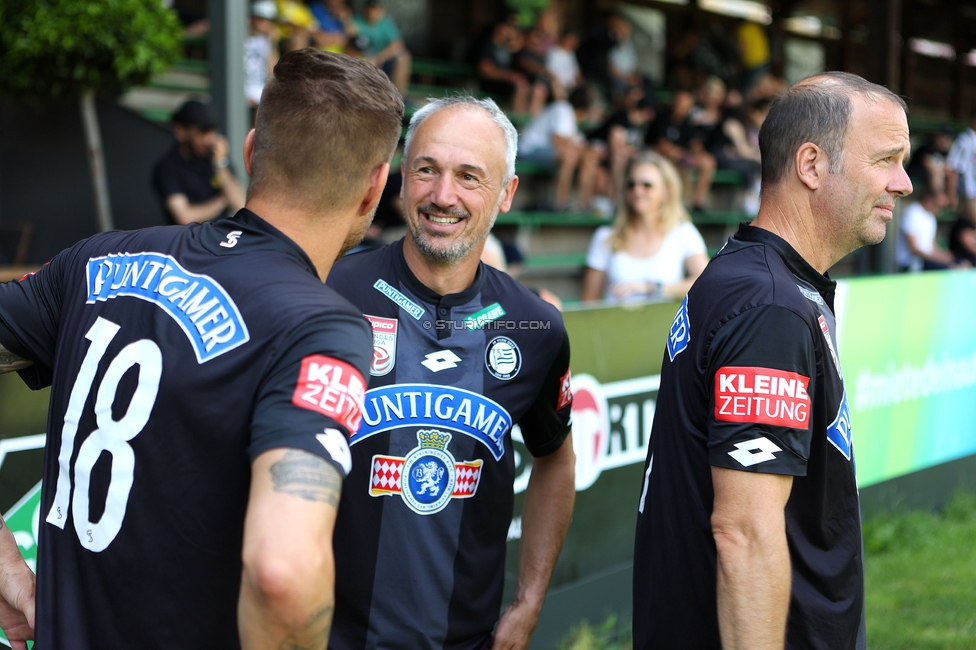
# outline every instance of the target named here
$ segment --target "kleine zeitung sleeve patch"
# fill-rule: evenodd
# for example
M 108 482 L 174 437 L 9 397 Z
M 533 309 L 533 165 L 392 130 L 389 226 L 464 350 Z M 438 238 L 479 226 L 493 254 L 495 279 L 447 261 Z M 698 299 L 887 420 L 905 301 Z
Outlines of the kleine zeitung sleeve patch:
M 714 378 L 715 409 L 714 416 L 717 421 L 774 425 L 802 429 L 809 428 L 811 400 L 808 392 L 809 378 L 800 374 L 776 369 L 759 367 L 737 367 L 728 366 L 718 369 Z
M 338 359 L 321 355 L 310 355 L 303 358 L 299 376 L 292 399 L 294 405 L 318 412 L 330 418 L 347 429 L 352 436 L 360 426 L 365 395 L 365 381 L 357 369 L 351 365 Z

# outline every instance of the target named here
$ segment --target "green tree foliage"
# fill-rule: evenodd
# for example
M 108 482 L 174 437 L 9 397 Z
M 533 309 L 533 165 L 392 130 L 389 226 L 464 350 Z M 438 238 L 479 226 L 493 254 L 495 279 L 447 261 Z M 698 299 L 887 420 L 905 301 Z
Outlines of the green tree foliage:
M 78 96 L 87 91 L 117 93 L 146 82 L 154 75 L 165 71 L 177 60 L 181 50 L 181 27 L 174 12 L 163 6 L 161 0 L 0 0 L 0 91 L 17 96 L 38 98 Z

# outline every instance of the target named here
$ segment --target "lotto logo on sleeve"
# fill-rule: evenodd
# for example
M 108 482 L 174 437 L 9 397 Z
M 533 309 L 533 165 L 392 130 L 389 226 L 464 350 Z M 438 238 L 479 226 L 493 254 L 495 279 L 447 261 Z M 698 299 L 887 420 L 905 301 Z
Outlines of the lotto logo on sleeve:
M 310 355 L 303 359 L 301 368 L 292 403 L 300 407 L 319 412 L 343 426 L 353 435 L 361 424 L 365 392 L 365 382 L 361 374 L 352 366 L 344 361 L 321 355 Z
M 722 367 L 716 372 L 714 380 L 715 406 L 714 416 L 717 421 L 764 424 L 804 429 L 809 426 L 811 400 L 807 391 L 809 378 L 799 374 L 776 369 L 757 367 Z

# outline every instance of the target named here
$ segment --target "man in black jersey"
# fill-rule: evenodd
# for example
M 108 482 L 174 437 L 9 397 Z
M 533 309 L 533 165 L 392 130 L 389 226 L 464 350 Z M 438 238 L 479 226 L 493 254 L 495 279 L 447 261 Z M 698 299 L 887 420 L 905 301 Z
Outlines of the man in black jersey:
M 52 386 L 41 504 L 34 626 L 34 581 L 7 529 L 0 531 L 0 623 L 17 644 L 35 634 L 38 647 L 80 649 L 325 647 L 333 611 L 334 567 L 331 540 L 342 479 L 351 467 L 347 439 L 359 428 L 371 350 L 369 328 L 359 312 L 323 283 L 335 259 L 361 239 L 381 194 L 401 128 L 403 105 L 399 93 L 381 71 L 357 59 L 308 49 L 283 55 L 265 89 L 255 126 L 244 142 L 244 164 L 252 179 L 246 206 L 232 218 L 204 224 L 99 234 L 61 253 L 34 275 L 0 286 L 0 369 L 18 369 L 31 387 Z
M 882 241 L 897 198 L 909 194 L 913 188 L 903 166 L 910 148 L 905 102 L 886 89 L 849 73 L 827 72 L 801 81 L 776 99 L 759 135 L 762 158 L 762 205 L 754 222 L 742 226 L 704 271 L 680 307 L 669 336 L 639 505 L 634 567 L 634 648 L 805 648 L 844 650 L 865 647 L 863 557 L 850 415 L 837 349 L 833 283 L 825 272 L 851 250 Z
M 479 262 L 485 241 L 499 211 L 508 211 L 519 179 L 513 173 L 518 134 L 493 101 L 459 97 L 435 101 L 413 115 L 404 148 L 402 197 L 408 233 L 404 240 L 378 250 L 350 256 L 338 262 L 328 281 L 367 316 L 374 331 L 374 353 L 361 430 L 350 440 L 354 468 L 344 483 L 335 539 L 337 576 L 336 613 L 329 647 L 333 650 L 443 648 L 526 648 L 536 624 L 546 589 L 568 525 L 574 500 L 574 457 L 569 424 L 571 405 L 568 340 L 559 312 L 506 275 Z M 518 580 L 513 604 L 500 615 L 507 537 L 513 514 L 515 464 L 511 430 L 517 424 L 533 462 L 523 508 Z

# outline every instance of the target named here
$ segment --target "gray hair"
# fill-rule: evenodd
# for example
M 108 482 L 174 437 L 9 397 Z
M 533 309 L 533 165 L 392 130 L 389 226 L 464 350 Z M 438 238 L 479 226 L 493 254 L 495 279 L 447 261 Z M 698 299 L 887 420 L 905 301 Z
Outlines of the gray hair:
M 506 144 L 506 153 L 505 158 L 506 168 L 502 184 L 506 186 L 515 174 L 515 166 L 518 138 L 517 130 L 507 116 L 491 98 L 480 99 L 467 95 L 456 95 L 448 97 L 429 100 L 429 103 L 416 111 L 411 118 L 405 139 L 404 150 L 404 159 L 408 158 L 410 146 L 414 135 L 421 122 L 434 113 L 442 109 L 455 106 L 469 107 L 478 109 L 484 112 L 503 132 Z
M 852 95 L 892 102 L 907 111 L 907 105 L 903 99 L 883 86 L 868 81 L 851 73 L 832 71 L 813 75 L 793 85 L 774 100 L 759 132 L 759 142 L 761 158 L 761 182 L 764 189 L 778 184 L 786 175 L 800 146 L 807 142 L 814 143 L 822 149 L 829 159 L 829 172 L 839 172 L 853 109 Z

